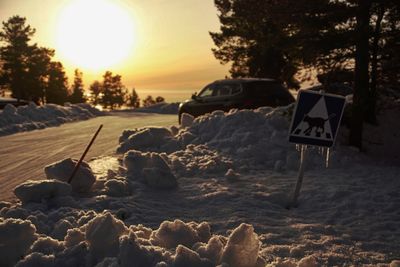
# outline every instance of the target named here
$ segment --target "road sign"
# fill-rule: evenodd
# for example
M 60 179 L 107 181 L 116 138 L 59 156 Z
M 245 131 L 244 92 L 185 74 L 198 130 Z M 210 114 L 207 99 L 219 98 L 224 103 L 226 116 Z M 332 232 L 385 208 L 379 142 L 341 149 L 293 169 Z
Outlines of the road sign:
M 319 146 L 330 147 L 334 144 L 342 116 L 345 104 L 345 97 L 337 95 L 328 94 L 307 90 L 303 90 L 298 93 L 297 102 L 289 133 L 289 142 L 300 144 Z

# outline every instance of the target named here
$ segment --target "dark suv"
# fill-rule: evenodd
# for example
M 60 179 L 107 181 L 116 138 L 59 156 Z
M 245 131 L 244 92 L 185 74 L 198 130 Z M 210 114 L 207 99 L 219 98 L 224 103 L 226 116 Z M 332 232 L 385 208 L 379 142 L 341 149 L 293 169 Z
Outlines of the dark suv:
M 179 107 L 179 124 L 181 121 L 181 115 L 184 113 L 188 113 L 195 117 L 217 110 L 229 111 L 229 110 L 234 108 L 241 109 L 252 109 L 264 106 L 269 106 L 274 107 L 287 105 L 295 101 L 294 97 L 289 92 L 283 85 L 282 83 L 272 79 L 262 79 L 249 78 L 245 79 L 232 79 L 218 80 L 208 85 L 197 94 L 192 95 L 192 99 L 181 103 Z

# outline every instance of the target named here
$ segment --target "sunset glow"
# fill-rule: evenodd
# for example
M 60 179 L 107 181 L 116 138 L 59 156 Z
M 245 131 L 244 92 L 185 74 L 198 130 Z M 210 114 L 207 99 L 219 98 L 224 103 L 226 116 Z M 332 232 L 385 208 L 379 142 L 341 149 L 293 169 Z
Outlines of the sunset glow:
M 119 6 L 114 4 L 110 1 L 102 0 L 77 0 L 68 5 L 61 13 L 57 26 L 56 49 L 60 54 L 61 57 L 80 68 L 92 71 L 105 69 L 116 65 L 128 57 L 133 52 L 136 39 L 134 23 L 132 16 L 126 12 Z
M 25 17 L 28 24 L 36 30 L 31 42 L 55 50 L 53 60 L 61 62 L 71 83 L 76 67 L 82 71 L 86 90 L 95 79 L 101 81 L 106 70 L 122 76 L 123 83 L 129 88 L 135 87 L 141 96 L 147 94 L 165 96 L 168 101 L 181 101 L 190 97 L 193 92 L 198 91 L 207 84 L 217 79 L 224 78 L 229 72 L 230 64 L 222 65 L 214 56 L 211 50 L 215 45 L 209 35 L 209 31 L 218 31 L 220 25 L 213 0 L 149 0 L 143 1 L 121 0 L 26 0 L 22 1 L 10 0 L 0 0 L 0 16 L 4 21 L 15 15 Z

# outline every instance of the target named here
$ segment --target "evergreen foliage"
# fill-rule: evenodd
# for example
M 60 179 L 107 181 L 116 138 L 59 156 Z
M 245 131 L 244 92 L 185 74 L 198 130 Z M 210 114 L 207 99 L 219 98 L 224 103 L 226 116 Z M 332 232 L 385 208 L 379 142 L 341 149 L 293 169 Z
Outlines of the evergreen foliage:
M 45 93 L 46 103 L 53 103 L 61 105 L 68 101 L 68 83 L 63 66 L 61 62 L 51 62 L 49 72 L 46 92 Z
M 100 99 L 100 103 L 104 108 L 108 108 L 113 109 L 116 107 L 121 107 L 125 101 L 126 89 L 121 80 L 121 75 L 113 75 L 111 71 L 106 71 L 103 77 L 103 82 L 101 87 L 102 89 L 102 96 Z
M 101 96 L 102 92 L 102 85 L 99 81 L 95 80 L 90 86 L 89 89 L 91 93 L 92 97 L 92 101 L 93 105 L 96 105 L 100 103 Z
M 37 44 L 29 44 L 36 30 L 26 24 L 26 18 L 18 16 L 14 16 L 2 23 L 2 28 L 0 32 L 0 40 L 2 44 L 0 48 L 1 70 L 0 75 L 0 87 L 11 90 L 11 95 L 19 100 L 22 99 L 33 101 L 37 103 L 44 103 L 48 102 L 55 103 L 62 103 L 66 100 L 65 96 L 69 94 L 66 85 L 67 79 L 61 63 L 57 62 L 51 62 L 54 55 L 54 50 L 38 46 Z
M 84 91 L 83 78 L 83 74 L 79 69 L 75 69 L 74 74 L 74 81 L 72 85 L 71 91 L 72 91 L 71 95 L 69 97 L 69 101 L 72 103 L 85 103 L 86 101 L 86 99 L 84 95 Z
M 157 103 L 156 102 L 151 95 L 149 95 L 142 101 L 143 103 L 143 107 L 148 107 L 153 105 Z
M 219 32 L 210 33 L 216 47 L 213 50 L 215 57 L 223 63 L 231 63 L 231 77 L 266 77 L 284 80 L 289 87 L 298 88 L 298 82 L 295 75 L 298 71 L 309 68 L 317 71 L 324 85 L 328 85 L 345 77 L 354 90 L 350 144 L 361 148 L 363 121 L 375 122 L 376 118 L 376 102 L 379 96 L 376 85 L 398 87 L 400 65 L 396 51 L 399 47 L 400 39 L 400 4 L 394 0 L 317 0 L 313 1 L 303 0 L 215 0 L 221 26 Z M 348 79 L 349 75 L 340 75 L 349 73 L 354 78 Z
M 127 95 L 127 101 L 126 101 L 128 106 L 135 108 L 139 108 L 140 106 L 140 99 L 135 89 L 136 88 L 133 88 L 130 94 Z

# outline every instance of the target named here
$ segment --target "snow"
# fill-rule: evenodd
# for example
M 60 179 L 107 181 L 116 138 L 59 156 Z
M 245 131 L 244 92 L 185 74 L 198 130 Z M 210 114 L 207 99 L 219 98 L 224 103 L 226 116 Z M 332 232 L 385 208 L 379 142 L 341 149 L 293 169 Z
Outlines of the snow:
M 0 266 L 119 266 L 186 266 L 250 267 L 281 266 L 399 266 L 400 254 L 400 222 L 399 166 L 375 161 L 353 149 L 341 145 L 341 138 L 331 153 L 329 168 L 325 168 L 325 153 L 318 149 L 309 148 L 305 177 L 297 208 L 286 209 L 296 180 L 299 158 L 296 146 L 287 142 L 287 131 L 293 106 L 276 108 L 262 108 L 255 110 L 233 110 L 229 113 L 215 112 L 197 118 L 179 127 L 150 127 L 125 130 L 120 137 L 117 155 L 97 159 L 82 166 L 94 177 L 93 183 L 84 190 L 72 190 L 73 186 L 63 182 L 70 171 L 72 160 L 68 159 L 46 167 L 46 171 L 53 180 L 31 181 L 19 186 L 15 191 L 21 202 L 14 203 L 0 202 Z
M 165 189 L 169 189 L 177 187 L 177 181 L 175 176 L 172 172 L 169 166 L 162 157 L 158 154 L 150 152 L 144 153 L 135 150 L 131 150 L 125 154 L 124 159 L 124 163 L 127 168 L 128 172 L 128 178 L 134 180 L 138 179 L 141 180 L 150 187 L 154 188 Z
M 193 116 L 187 113 L 183 113 L 181 116 L 181 127 L 186 128 L 184 127 L 189 127 L 193 124 L 194 118 Z
M 70 185 L 68 183 L 62 182 L 55 180 L 42 180 L 38 181 L 28 180 L 28 181 L 16 187 L 14 191 L 15 195 L 24 203 L 33 202 L 40 202 L 44 199 L 56 198 L 70 195 L 72 190 Z
M 260 266 L 260 264 L 257 264 L 258 255 L 260 246 L 259 243 L 258 235 L 254 233 L 254 229 L 252 225 L 242 223 L 242 224 L 233 231 L 229 237 L 228 241 L 223 251 L 222 256 L 222 261 L 232 267 L 251 267 Z M 262 266 L 266 264 L 262 264 Z
M 48 127 L 57 126 L 67 122 L 87 119 L 102 115 L 104 114 L 88 104 L 72 104 L 66 103 L 65 106 L 61 106 L 53 104 L 47 104 L 42 106 L 38 106 L 32 102 L 26 106 L 21 106 L 17 108 L 10 104 L 7 104 L 3 110 L 0 110 L 0 136 L 7 135 L 19 132 L 37 129 L 42 129 Z
M 78 161 L 74 159 L 69 158 L 58 162 L 45 166 L 44 171 L 46 175 L 47 179 L 59 180 L 63 182 L 68 182 L 69 179 Z M 96 180 L 96 178 L 93 173 L 88 163 L 83 160 L 80 165 L 71 182 L 72 189 L 76 192 L 88 192 Z
M 26 220 L 14 219 L 10 218 L 0 222 L 0 266 L 10 266 L 16 262 L 24 256 L 33 243 L 37 236 L 35 227 L 30 221 Z
M 160 102 L 162 103 L 157 103 L 153 105 L 146 107 L 144 107 L 133 109 L 133 111 L 138 112 L 152 113 L 167 114 L 178 114 L 179 103 L 178 102 L 172 103 Z

